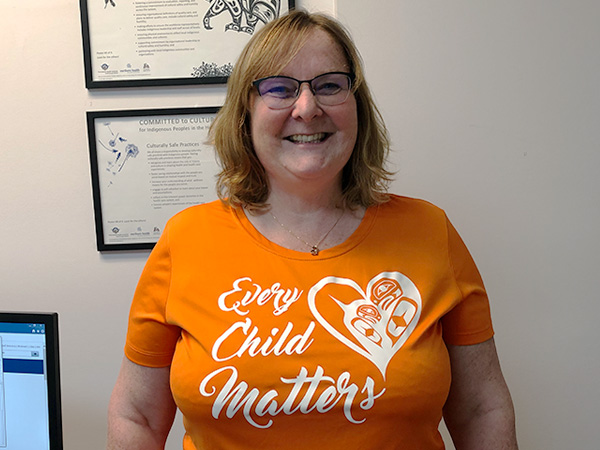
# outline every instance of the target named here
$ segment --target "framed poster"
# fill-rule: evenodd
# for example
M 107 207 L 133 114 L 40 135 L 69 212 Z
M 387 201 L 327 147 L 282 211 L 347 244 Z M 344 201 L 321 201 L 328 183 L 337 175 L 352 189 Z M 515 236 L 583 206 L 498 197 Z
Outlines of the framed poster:
M 80 0 L 86 84 L 87 89 L 120 87 L 180 85 L 225 83 L 239 54 L 254 32 L 263 25 L 294 8 L 295 0 Z
M 97 245 L 98 251 L 152 249 L 169 218 L 186 207 L 211 201 L 216 199 L 215 180 L 218 168 L 212 147 L 206 144 L 209 128 L 217 112 L 218 107 L 87 112 L 87 121 Z

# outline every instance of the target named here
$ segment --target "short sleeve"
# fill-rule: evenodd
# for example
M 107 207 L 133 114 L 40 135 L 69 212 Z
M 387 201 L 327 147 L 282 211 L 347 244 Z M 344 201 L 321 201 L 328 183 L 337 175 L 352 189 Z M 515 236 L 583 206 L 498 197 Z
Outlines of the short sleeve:
M 457 305 L 442 318 L 443 336 L 446 343 L 453 345 L 471 345 L 483 342 L 491 338 L 494 334 L 492 324 L 488 297 L 480 274 L 467 248 L 452 224 L 447 219 L 448 247 L 449 259 L 455 282 L 461 298 Z
M 170 365 L 175 346 L 180 335 L 180 328 L 168 323 L 167 307 L 171 277 L 171 262 L 168 241 L 168 228 L 166 228 L 155 246 L 148 259 L 137 286 L 131 306 L 125 349 L 125 357 L 138 364 L 150 367 L 165 367 Z

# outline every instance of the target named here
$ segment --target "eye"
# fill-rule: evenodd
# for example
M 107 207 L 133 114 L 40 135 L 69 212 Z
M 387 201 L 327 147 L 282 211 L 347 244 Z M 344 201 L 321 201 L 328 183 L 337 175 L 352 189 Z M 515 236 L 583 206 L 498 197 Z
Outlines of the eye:
M 321 82 L 315 86 L 315 92 L 319 95 L 333 95 L 339 92 L 342 88 L 339 83 L 329 80 L 331 81 L 327 81 Z
M 313 81 L 313 86 L 314 92 L 318 95 L 328 96 L 337 94 L 342 91 L 347 91 L 349 88 L 349 82 L 347 76 L 340 74 L 326 74 L 320 77 L 319 77 Z
M 269 96 L 279 98 L 288 98 L 295 97 L 297 88 L 293 80 L 291 80 L 284 78 L 271 78 L 262 81 L 259 86 L 259 91 L 261 96 Z

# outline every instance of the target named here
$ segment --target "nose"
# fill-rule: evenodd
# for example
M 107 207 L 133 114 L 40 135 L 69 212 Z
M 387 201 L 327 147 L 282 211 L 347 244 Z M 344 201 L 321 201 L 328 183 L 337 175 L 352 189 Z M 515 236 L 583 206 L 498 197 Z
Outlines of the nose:
M 301 120 L 309 121 L 323 114 L 323 112 L 319 104 L 308 83 L 303 83 L 298 90 L 300 90 L 292 111 L 292 116 L 296 119 L 303 119 Z

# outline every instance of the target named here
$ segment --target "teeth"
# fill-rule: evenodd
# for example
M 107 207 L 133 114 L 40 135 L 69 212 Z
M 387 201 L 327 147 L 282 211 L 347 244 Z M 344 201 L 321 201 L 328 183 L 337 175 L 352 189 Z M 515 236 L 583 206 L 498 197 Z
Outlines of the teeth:
M 308 143 L 321 141 L 326 137 L 326 133 L 316 133 L 318 134 L 308 135 L 293 135 L 288 137 L 289 140 L 293 142 L 300 143 Z

